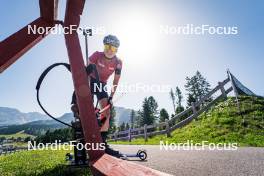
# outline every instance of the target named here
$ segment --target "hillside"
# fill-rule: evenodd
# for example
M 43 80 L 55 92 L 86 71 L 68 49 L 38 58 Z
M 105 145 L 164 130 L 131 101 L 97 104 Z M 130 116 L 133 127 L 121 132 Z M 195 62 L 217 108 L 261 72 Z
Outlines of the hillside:
M 141 138 L 132 140 L 132 144 L 159 144 L 161 140 L 166 141 L 170 143 L 177 143 L 186 142 L 187 140 L 191 141 L 191 140 L 195 143 L 206 141 L 216 143 L 237 143 L 241 146 L 264 146 L 264 99 L 255 97 L 239 97 L 240 104 L 240 108 L 241 114 L 238 110 L 236 103 L 235 98 L 229 98 L 225 101 L 220 103 L 213 107 L 207 112 L 200 115 L 196 120 L 192 122 L 188 125 L 180 129 L 175 130 L 172 134 L 172 137 L 168 138 L 164 135 L 155 136 L 151 138 L 146 142 Z M 120 143 L 129 143 L 127 142 L 117 142 Z
M 4 135 L 0 134 L 0 138 L 3 137 L 7 138 L 7 139 L 11 138 L 15 138 L 15 139 L 20 137 L 21 138 L 31 137 L 34 138 L 35 136 L 24 133 L 24 131 L 19 131 L 21 132 L 18 132 L 14 134 Z

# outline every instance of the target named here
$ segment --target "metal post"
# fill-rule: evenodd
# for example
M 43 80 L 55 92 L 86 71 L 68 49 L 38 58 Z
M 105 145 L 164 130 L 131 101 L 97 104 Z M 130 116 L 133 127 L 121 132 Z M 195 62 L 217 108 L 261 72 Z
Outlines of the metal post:
M 89 57 L 88 50 L 88 36 L 92 36 L 92 29 L 83 29 L 83 34 L 85 38 L 85 49 L 86 53 L 85 51 L 86 55 L 86 66 L 88 66 L 88 61 Z
M 238 92 L 235 86 L 230 72 L 228 68 L 227 73 L 229 78 L 231 82 L 231 85 L 234 91 L 234 93 L 236 100 L 239 113 L 240 111 L 241 113 L 240 108 L 240 104 L 238 98 Z

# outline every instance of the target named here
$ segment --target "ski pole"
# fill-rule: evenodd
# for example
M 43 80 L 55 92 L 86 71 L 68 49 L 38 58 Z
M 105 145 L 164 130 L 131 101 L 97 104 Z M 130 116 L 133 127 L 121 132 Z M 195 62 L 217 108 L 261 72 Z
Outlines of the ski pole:
M 109 108 L 110 108 L 111 105 L 109 103 L 108 105 L 104 107 L 104 108 L 99 111 L 100 114 Z M 123 93 L 113 101 L 115 103 L 119 101 L 124 95 L 126 93 Z

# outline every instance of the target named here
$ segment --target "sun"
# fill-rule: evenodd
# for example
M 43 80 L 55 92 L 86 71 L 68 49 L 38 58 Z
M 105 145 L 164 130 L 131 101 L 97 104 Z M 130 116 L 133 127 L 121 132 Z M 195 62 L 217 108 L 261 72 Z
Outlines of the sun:
M 129 64 L 147 63 L 151 61 L 155 56 L 158 51 L 158 45 L 159 47 L 158 38 L 158 26 L 153 19 L 146 14 L 131 14 L 127 13 L 116 21 L 113 25 L 115 29 L 113 31 L 118 37 L 120 39 L 121 43 L 118 53 L 122 58 L 122 56 L 126 58 L 126 63 Z

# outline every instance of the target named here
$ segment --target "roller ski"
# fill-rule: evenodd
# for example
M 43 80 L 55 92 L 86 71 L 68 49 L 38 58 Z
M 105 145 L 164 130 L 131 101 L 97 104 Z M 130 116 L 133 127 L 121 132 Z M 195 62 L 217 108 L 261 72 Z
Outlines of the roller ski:
M 137 150 L 139 151 L 135 154 L 121 154 L 124 156 L 120 157 L 120 159 L 127 160 L 130 158 L 138 158 L 142 161 L 145 161 L 147 158 L 147 154 L 146 150 Z

